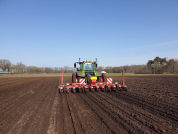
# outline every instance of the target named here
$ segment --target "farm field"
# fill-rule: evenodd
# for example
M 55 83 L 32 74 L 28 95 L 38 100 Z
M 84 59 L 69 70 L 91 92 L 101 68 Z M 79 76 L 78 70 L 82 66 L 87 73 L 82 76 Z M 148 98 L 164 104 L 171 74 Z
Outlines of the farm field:
M 51 134 L 55 133 L 60 134 L 71 134 L 75 133 L 79 134 L 82 133 L 86 134 L 95 133 L 100 134 L 107 133 L 111 134 L 116 133 L 120 134 L 131 133 L 137 134 L 142 133 L 178 133 L 178 76 L 170 76 L 125 76 L 125 82 L 128 88 L 128 91 L 109 92 L 96 92 L 60 94 L 57 88 L 60 83 L 60 77 L 55 76 L 51 77 L 0 77 L 0 134 L 47 134 L 45 133 Z M 122 82 L 122 76 L 112 76 L 114 82 Z M 71 76 L 64 76 L 64 83 L 71 83 Z

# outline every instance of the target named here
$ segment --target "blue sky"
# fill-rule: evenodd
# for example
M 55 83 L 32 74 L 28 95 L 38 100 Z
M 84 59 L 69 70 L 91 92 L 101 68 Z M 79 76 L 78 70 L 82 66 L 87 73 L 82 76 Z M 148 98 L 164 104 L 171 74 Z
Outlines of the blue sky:
M 178 58 L 178 0 L 111 0 L 51 0 L 0 0 L 0 59 L 8 59 L 13 63 L 22 62 L 28 66 L 49 67 L 56 67 L 69 66 L 73 67 L 73 63 L 77 61 L 79 57 L 83 60 L 95 60 L 97 57 L 99 66 L 117 66 L 137 64 L 146 64 L 147 61 L 156 57 Z

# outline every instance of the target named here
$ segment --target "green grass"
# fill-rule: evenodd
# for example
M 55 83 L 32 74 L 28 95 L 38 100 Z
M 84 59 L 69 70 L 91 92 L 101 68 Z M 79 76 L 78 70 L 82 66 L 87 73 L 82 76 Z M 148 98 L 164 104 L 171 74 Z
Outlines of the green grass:
M 72 73 L 64 73 L 64 76 L 72 76 Z M 61 73 L 61 75 L 62 75 L 62 74 Z
M 106 73 L 106 76 L 122 76 L 122 73 Z M 144 75 L 149 75 L 147 74 L 140 74 L 128 73 L 124 73 L 125 76 L 131 76 Z M 148 74 L 151 75 L 153 74 Z
M 140 74 L 128 73 L 124 73 L 124 76 L 155 76 L 168 75 L 178 75 L 178 74 Z M 122 76 L 122 73 L 106 73 L 106 76 Z
M 106 76 L 122 76 L 122 73 L 106 73 Z M 132 76 L 137 75 L 139 74 L 129 73 L 124 73 L 125 76 Z M 144 75 L 146 74 L 142 74 L 140 75 Z

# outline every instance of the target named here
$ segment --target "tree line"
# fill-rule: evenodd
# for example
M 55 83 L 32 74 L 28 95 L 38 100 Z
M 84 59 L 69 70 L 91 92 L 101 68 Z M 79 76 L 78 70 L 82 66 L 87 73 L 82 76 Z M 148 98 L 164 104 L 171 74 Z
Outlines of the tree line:
M 170 74 L 178 74 L 178 59 L 169 59 L 169 60 L 165 58 L 156 57 L 152 60 L 148 60 L 147 64 L 143 65 L 129 65 L 131 66 L 127 65 L 118 67 L 103 67 L 99 66 L 98 70 L 100 71 L 103 70 L 107 72 L 108 73 L 121 73 L 123 69 L 126 73 L 144 74 L 167 74 L 165 73 Z
M 165 74 L 163 73 L 174 74 L 174 73 L 178 74 L 178 60 L 176 59 L 169 59 L 169 60 L 165 58 L 156 57 L 152 60 L 148 60 L 147 64 L 143 65 L 127 65 L 116 67 L 109 66 L 105 67 L 100 66 L 96 69 L 99 71 L 104 71 L 108 73 L 121 73 L 123 69 L 126 73 L 145 74 Z M 16 64 L 10 64 L 12 63 L 8 60 L 4 59 L 0 59 L 0 67 L 4 72 L 7 71 L 10 73 L 60 73 L 62 72 L 61 67 L 53 67 L 55 68 L 47 67 L 41 67 L 31 66 L 27 66 L 21 62 L 20 62 Z M 64 69 L 64 73 L 71 73 L 75 71 L 76 70 L 72 67 L 64 66 L 63 69 Z
M 16 64 L 11 64 L 11 62 L 9 60 L 5 59 L 0 59 L 0 68 L 3 70 L 4 74 L 7 70 L 8 73 L 33 73 L 31 74 L 36 73 L 60 73 L 62 72 L 61 67 L 53 67 L 55 68 L 47 67 L 41 67 L 31 66 L 27 66 L 21 62 L 20 62 Z M 74 68 L 66 66 L 62 67 L 64 69 L 64 73 L 70 73 L 74 72 Z

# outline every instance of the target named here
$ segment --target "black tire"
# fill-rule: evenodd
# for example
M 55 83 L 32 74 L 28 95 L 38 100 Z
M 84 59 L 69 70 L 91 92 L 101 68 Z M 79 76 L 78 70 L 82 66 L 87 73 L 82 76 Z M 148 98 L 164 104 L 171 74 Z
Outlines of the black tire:
M 120 90 L 119 89 L 118 85 L 116 85 L 116 91 L 115 89 L 116 92 Z
M 109 87 L 105 86 L 105 92 L 108 92 L 108 88 Z
M 121 90 L 126 91 L 127 91 L 127 88 Z
M 76 74 L 74 72 L 72 75 L 72 83 L 76 83 Z
M 83 94 L 85 91 L 85 87 L 83 87 Z
M 63 91 L 64 94 L 66 94 L 66 88 L 64 88 Z
M 102 73 L 103 82 L 107 82 L 107 79 L 104 73 Z

